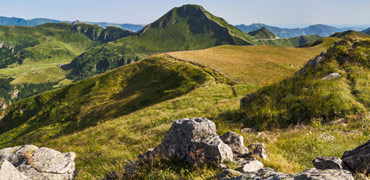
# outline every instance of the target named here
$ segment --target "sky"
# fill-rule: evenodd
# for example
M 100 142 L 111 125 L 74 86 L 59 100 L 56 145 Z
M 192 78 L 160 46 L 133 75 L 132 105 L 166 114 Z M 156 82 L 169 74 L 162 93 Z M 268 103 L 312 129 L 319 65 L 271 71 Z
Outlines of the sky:
M 207 10 L 213 14 L 223 18 L 232 24 L 243 24 L 262 23 L 284 27 L 301 27 L 314 24 L 326 24 L 340 26 L 363 26 L 370 25 L 370 0 L 0 0 L 0 16 L 15 17 L 19 17 L 27 19 L 43 17 L 60 20 L 67 20 L 71 21 L 75 20 L 86 21 L 123 23 L 146 24 L 153 22 L 174 7 L 178 7 L 187 4 L 196 4 L 201 5 Z

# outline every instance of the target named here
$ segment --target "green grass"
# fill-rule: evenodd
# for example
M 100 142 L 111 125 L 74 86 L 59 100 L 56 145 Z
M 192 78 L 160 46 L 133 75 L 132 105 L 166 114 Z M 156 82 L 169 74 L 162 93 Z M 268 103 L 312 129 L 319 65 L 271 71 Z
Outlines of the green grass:
M 14 104 L 8 112 L 8 116 L 0 122 L 11 123 L 12 128 L 0 134 L 0 148 L 23 144 L 33 144 L 52 148 L 63 152 L 72 151 L 77 153 L 76 163 L 78 172 L 78 179 L 101 179 L 105 173 L 113 170 L 119 173 L 123 171 L 127 160 L 135 160 L 137 155 L 159 144 L 173 122 L 178 119 L 189 117 L 205 117 L 215 121 L 218 133 L 222 134 L 230 130 L 240 133 L 240 128 L 246 127 L 244 123 L 240 121 L 243 117 L 238 113 L 240 98 L 280 79 L 262 78 L 258 81 L 242 81 L 234 85 L 228 84 L 229 80 L 219 73 L 220 65 L 209 68 L 209 64 L 195 65 L 179 60 L 175 60 L 166 56 L 156 56 L 109 72 L 105 74 L 84 80 L 66 87 L 29 98 Z M 311 160 L 319 155 L 332 156 L 339 156 L 345 151 L 367 141 L 370 133 L 368 122 L 364 120 L 349 123 L 347 127 L 323 125 L 318 123 L 313 126 L 290 127 L 286 129 L 267 131 L 261 136 L 256 133 L 244 134 L 246 145 L 257 142 L 265 142 L 269 160 L 263 161 L 265 165 L 287 173 L 300 171 L 306 168 L 312 168 Z M 142 179 L 178 179 L 182 178 L 195 179 L 206 179 L 218 173 L 217 169 L 210 167 L 205 169 L 186 166 L 182 164 L 163 163 L 154 165 L 141 174 Z M 267 51 L 262 49 L 243 49 L 247 47 L 238 47 L 224 46 L 210 49 L 209 53 L 202 54 L 197 52 L 196 56 L 189 51 L 195 63 L 221 49 L 228 52 L 251 53 Z M 333 135 L 336 139 L 328 142 L 318 138 L 322 132 L 327 132 Z M 287 48 L 286 52 L 297 52 L 296 58 L 301 54 L 299 49 Z M 218 61 L 228 61 L 234 57 L 219 56 Z M 293 75 L 290 70 L 285 76 L 281 71 L 281 79 Z M 250 67 L 243 70 L 249 72 L 250 76 L 255 73 Z M 269 66 L 262 66 L 261 71 L 265 72 L 270 70 Z M 362 76 L 367 74 L 352 68 Z M 356 81 L 359 85 L 366 81 Z M 144 99 L 144 104 L 136 104 Z M 170 80 L 173 76 L 177 83 Z M 138 101 L 129 101 L 135 97 Z M 19 112 L 24 108 L 24 114 Z M 245 61 L 239 60 L 240 65 Z M 277 52 L 282 49 L 277 47 Z M 362 92 L 362 88 L 357 89 Z
M 309 67 L 306 73 L 300 75 L 298 74 L 281 82 L 261 89 L 246 101 L 246 106 L 241 110 L 245 117 L 244 123 L 248 126 L 253 126 L 262 129 L 269 129 L 286 127 L 293 124 L 306 124 L 318 120 L 323 123 L 340 118 L 345 118 L 355 120 L 364 118 L 369 109 L 369 92 L 365 89 L 368 89 L 369 57 L 365 54 L 369 53 L 370 41 L 359 41 L 352 44 L 350 41 L 345 41 L 344 45 L 340 45 L 330 48 L 324 59 L 318 67 Z M 323 80 L 322 78 L 334 72 L 339 73 L 342 77 L 329 80 Z
M 321 37 L 316 35 L 304 35 L 306 36 L 292 37 L 294 38 L 280 39 L 273 39 L 268 40 L 262 39 L 264 40 L 259 40 L 255 43 L 270 45 L 279 46 L 292 46 L 296 47 L 298 46 L 302 46 L 308 43 L 311 43 L 319 39 L 321 39 Z

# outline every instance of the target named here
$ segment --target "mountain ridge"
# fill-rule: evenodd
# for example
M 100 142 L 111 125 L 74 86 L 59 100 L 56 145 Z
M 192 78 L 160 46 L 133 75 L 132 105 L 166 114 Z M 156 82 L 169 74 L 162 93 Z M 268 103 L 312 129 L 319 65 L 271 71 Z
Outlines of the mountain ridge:
M 320 24 L 311 25 L 307 27 L 303 28 L 282 28 L 274 26 L 270 26 L 265 24 L 259 23 L 253 23 L 255 24 L 247 25 L 242 24 L 240 25 L 236 25 L 236 27 L 247 33 L 251 31 L 254 31 L 263 27 L 265 27 L 276 35 L 281 38 L 288 38 L 295 37 L 303 35 L 318 35 L 323 37 L 327 37 L 335 33 L 336 32 L 340 32 L 344 31 L 344 30 L 331 26 Z

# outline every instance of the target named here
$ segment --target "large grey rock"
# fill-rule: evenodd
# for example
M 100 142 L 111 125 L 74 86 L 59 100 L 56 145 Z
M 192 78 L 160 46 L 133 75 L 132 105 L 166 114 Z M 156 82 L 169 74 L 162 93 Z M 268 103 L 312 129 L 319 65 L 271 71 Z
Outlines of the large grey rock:
M 243 156 L 249 153 L 248 149 L 244 144 L 244 140 L 243 136 L 237 134 L 233 132 L 230 131 L 224 134 L 225 135 L 220 136 L 221 140 L 226 144 L 231 147 L 232 151 L 233 151 L 234 157 L 237 156 Z
M 125 168 L 124 177 L 126 179 L 131 179 L 135 177 L 141 166 L 151 162 L 152 160 L 166 159 L 178 161 L 185 161 L 193 165 L 221 166 L 224 161 L 233 161 L 233 154 L 232 150 L 228 145 L 224 143 L 216 133 L 216 127 L 213 122 L 205 118 L 186 118 L 174 122 L 161 144 L 153 149 L 149 149 L 146 153 L 139 155 L 136 162 L 128 161 Z
M 0 180 L 30 180 L 30 178 L 29 178 L 17 170 L 9 161 L 5 160 L 1 161 L 0 162 Z
M 24 146 L 19 146 L 15 147 L 7 148 L 0 150 L 0 160 L 6 160 L 13 164 L 18 170 L 31 179 L 44 180 L 70 180 L 74 179 L 75 175 L 75 165 L 74 160 L 76 156 L 74 152 L 65 153 L 61 153 L 52 149 L 48 148 L 39 148 L 35 146 L 31 145 L 26 145 Z
M 326 170 L 312 169 L 308 169 L 300 173 L 292 174 L 286 174 L 279 172 L 276 171 L 270 168 L 263 168 L 256 172 L 251 173 L 247 173 L 241 176 L 235 177 L 236 178 L 231 178 L 231 180 L 353 180 L 353 178 L 352 174 L 348 171 L 344 170 L 340 170 L 330 169 Z
M 367 175 L 370 174 L 370 141 L 366 142 L 368 143 L 363 144 L 352 150 L 344 152 L 342 159 L 344 163 L 348 168 L 351 171 L 355 173 L 362 173 Z
M 343 169 L 343 163 L 341 159 L 336 157 L 316 157 L 312 162 L 315 168 L 320 169 Z
M 184 160 L 192 164 L 199 164 L 214 165 L 218 166 L 220 162 L 221 163 L 225 161 L 233 161 L 233 156 L 232 149 L 222 141 L 216 133 L 216 128 L 215 124 L 211 121 L 205 118 L 191 118 L 189 119 L 183 119 L 175 121 L 164 139 L 160 145 L 154 148 L 153 152 L 169 159 L 176 160 Z

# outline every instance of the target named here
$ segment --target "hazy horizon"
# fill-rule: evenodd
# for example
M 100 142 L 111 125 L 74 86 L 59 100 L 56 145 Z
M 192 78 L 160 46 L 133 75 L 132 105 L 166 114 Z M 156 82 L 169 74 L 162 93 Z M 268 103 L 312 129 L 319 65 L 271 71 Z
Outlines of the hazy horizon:
M 4 0 L 0 2 L 1 12 L 0 16 L 24 18 L 24 19 L 43 18 L 53 19 L 65 21 L 71 21 L 75 20 L 97 22 L 124 23 L 128 23 L 145 25 L 154 21 L 174 7 L 178 7 L 187 4 L 197 4 L 202 6 L 213 14 L 223 18 L 230 23 L 235 25 L 242 24 L 262 23 L 275 26 L 284 27 L 304 27 L 315 24 L 325 24 L 340 27 L 361 27 L 366 28 L 369 24 L 370 14 L 368 10 L 370 7 L 370 1 L 362 0 L 357 0 L 349 2 L 344 0 L 328 0 L 324 1 L 314 0 L 284 0 L 277 2 L 274 0 L 262 0 L 258 1 L 242 0 L 230 0 L 226 3 L 222 0 L 197 0 L 178 0 L 174 1 L 168 0 L 155 1 L 145 0 L 138 1 L 114 0 L 99 1 L 93 0 L 53 0 L 52 2 L 45 0 L 36 0 L 32 1 L 20 0 Z

